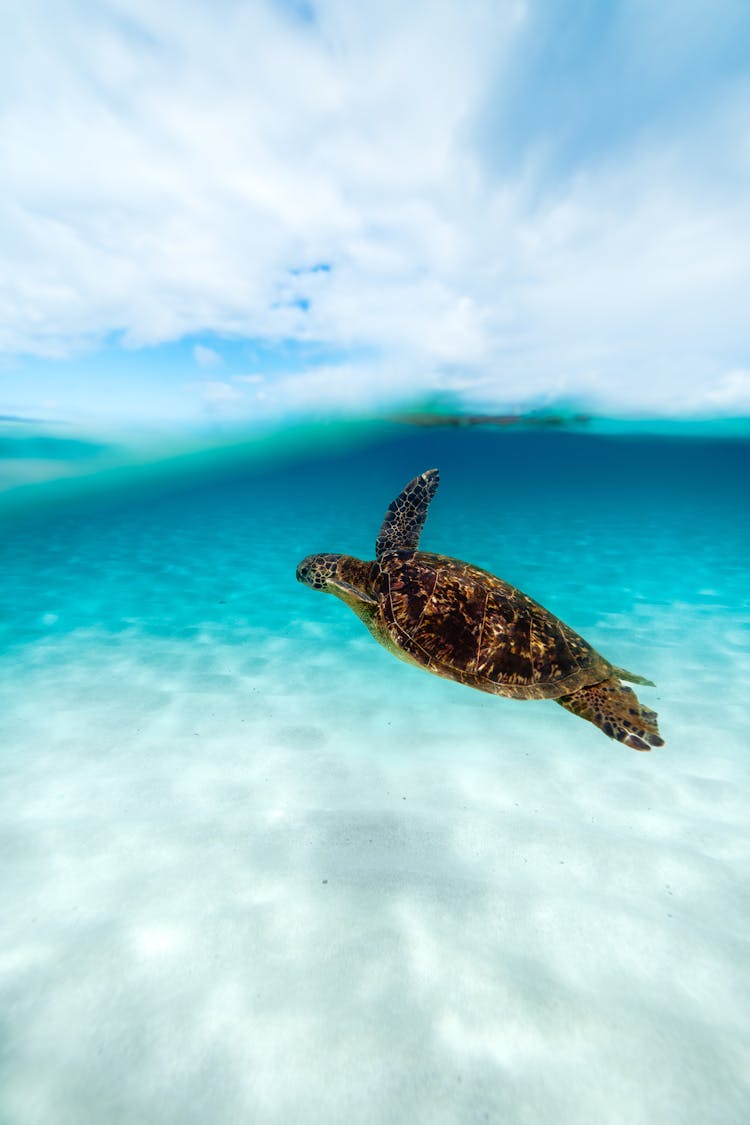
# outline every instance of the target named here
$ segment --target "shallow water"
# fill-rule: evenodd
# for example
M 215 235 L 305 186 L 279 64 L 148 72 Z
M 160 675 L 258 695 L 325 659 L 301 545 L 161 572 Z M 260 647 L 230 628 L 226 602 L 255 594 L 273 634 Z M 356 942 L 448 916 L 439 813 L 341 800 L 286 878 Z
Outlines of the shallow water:
M 750 1104 L 750 952 L 748 948 L 750 598 L 747 441 L 382 427 L 336 446 L 162 476 L 157 473 L 36 505 L 5 515 L 0 544 L 0 848 L 4 910 L 0 917 L 0 1121 L 35 1123 L 290 1121 L 424 1122 L 564 1120 L 603 1123 L 745 1122 Z M 377 646 L 345 606 L 295 583 L 295 564 L 312 550 L 344 551 L 369 558 L 385 507 L 407 479 L 435 464 L 443 477 L 421 544 L 486 566 L 547 605 L 614 661 L 658 682 L 638 695 L 658 710 L 665 748 L 638 755 L 551 703 L 495 699 L 402 665 Z

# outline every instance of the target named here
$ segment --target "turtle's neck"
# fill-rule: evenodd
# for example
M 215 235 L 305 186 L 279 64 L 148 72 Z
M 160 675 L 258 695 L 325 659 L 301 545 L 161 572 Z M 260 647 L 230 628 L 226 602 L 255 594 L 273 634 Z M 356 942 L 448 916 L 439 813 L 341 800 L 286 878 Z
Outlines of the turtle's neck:
M 371 577 L 372 563 L 347 555 L 341 555 L 337 567 L 337 574 L 342 580 L 361 592 L 366 597 L 371 597 Z

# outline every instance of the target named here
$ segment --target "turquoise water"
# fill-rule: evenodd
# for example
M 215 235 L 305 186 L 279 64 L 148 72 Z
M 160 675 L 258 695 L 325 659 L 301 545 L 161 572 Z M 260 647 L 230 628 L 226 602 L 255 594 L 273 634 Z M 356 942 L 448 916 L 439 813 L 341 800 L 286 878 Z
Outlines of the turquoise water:
M 540 1122 L 552 1119 L 602 1123 L 745 1122 L 750 1104 L 750 1008 L 748 931 L 750 622 L 749 441 L 554 432 L 417 429 L 381 426 L 242 458 L 207 459 L 72 485 L 52 502 L 30 487 L 3 517 L 0 544 L 0 848 L 4 910 L 0 916 L 0 1120 L 16 1123 L 160 1122 Z M 665 748 L 637 754 L 551 703 L 495 699 L 402 665 L 375 644 L 347 607 L 294 582 L 297 561 L 315 550 L 370 556 L 386 505 L 411 476 L 434 465 L 442 472 L 421 545 L 488 567 L 549 607 L 615 662 L 657 681 L 638 695 L 659 713 Z

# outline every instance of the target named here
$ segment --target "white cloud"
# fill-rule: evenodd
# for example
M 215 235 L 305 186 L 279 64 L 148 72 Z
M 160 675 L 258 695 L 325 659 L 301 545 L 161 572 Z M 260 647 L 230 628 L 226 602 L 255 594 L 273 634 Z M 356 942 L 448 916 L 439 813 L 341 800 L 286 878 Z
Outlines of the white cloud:
M 668 116 L 662 70 L 679 90 L 687 77 L 672 58 L 620 92 L 623 105 L 640 84 L 662 82 L 628 130 L 604 75 L 592 93 L 609 96 L 603 140 L 592 148 L 596 119 L 567 148 L 532 121 L 515 148 L 496 132 L 528 110 L 528 95 L 511 80 L 525 64 L 529 89 L 544 82 L 544 59 L 525 55 L 543 5 L 430 2 L 363 4 L 326 0 L 311 6 L 127 0 L 91 5 L 80 0 L 44 4 L 13 5 L 7 14 L 0 60 L 5 94 L 0 143 L 0 352 L 67 356 L 118 331 L 133 348 L 198 335 L 313 341 L 369 358 L 348 364 L 346 395 L 370 399 L 399 377 L 416 388 L 461 384 L 476 401 L 516 403 L 538 396 L 596 397 L 625 409 L 696 409 L 730 403 L 721 390 L 726 371 L 746 367 L 749 349 L 750 217 L 747 82 L 736 75 L 714 89 L 704 77 L 700 114 Z M 343 368 L 328 366 L 284 384 L 304 401 Z M 623 17 L 627 30 L 609 45 L 618 60 L 643 12 L 637 5 Z M 658 42 L 681 15 L 680 4 L 661 12 Z M 196 344 L 193 359 L 203 368 L 220 358 L 213 349 Z M 583 88 L 575 104 L 576 121 L 594 112 Z M 540 104 L 554 107 L 557 89 L 539 89 Z M 719 4 L 711 19 L 714 38 L 727 5 Z
M 210 380 L 199 383 L 188 385 L 187 390 L 191 393 L 197 393 L 202 403 L 210 408 L 218 406 L 223 407 L 229 404 L 233 405 L 242 401 L 244 396 L 241 390 L 226 381 Z
M 264 404 L 265 412 L 273 414 L 285 414 L 299 411 L 315 414 L 326 414 L 355 411 L 359 408 L 375 411 L 381 410 L 402 399 L 410 392 L 426 391 L 432 384 L 428 376 L 411 365 L 401 366 L 394 362 L 387 369 L 378 364 L 358 363 L 325 364 L 299 371 L 282 373 L 275 377 L 272 387 L 266 383 L 255 397 Z
M 214 349 L 197 343 L 193 348 L 193 356 L 196 363 L 199 367 L 209 368 L 222 365 L 222 356 Z
M 750 413 L 750 370 L 734 370 L 727 373 L 720 378 L 715 386 L 706 396 L 708 402 L 724 408 L 735 409 L 744 413 Z

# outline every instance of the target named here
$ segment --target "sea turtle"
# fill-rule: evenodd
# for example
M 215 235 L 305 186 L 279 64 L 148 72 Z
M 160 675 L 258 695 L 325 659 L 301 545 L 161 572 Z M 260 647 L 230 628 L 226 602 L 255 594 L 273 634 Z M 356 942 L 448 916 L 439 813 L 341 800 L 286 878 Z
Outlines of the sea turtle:
M 563 622 L 513 586 L 483 569 L 450 557 L 418 550 L 419 538 L 439 482 L 438 469 L 431 469 L 410 481 L 388 509 L 376 543 L 376 561 L 368 562 L 343 554 L 312 554 L 297 567 L 297 579 L 314 589 L 335 594 L 361 618 L 376 640 L 394 655 L 435 674 L 493 694 L 521 699 L 553 699 L 566 709 L 598 726 L 607 736 L 643 752 L 662 745 L 655 712 L 641 705 L 632 688 L 622 685 L 621 680 L 653 686 L 652 682 L 611 664 Z

